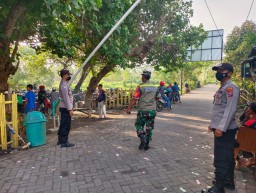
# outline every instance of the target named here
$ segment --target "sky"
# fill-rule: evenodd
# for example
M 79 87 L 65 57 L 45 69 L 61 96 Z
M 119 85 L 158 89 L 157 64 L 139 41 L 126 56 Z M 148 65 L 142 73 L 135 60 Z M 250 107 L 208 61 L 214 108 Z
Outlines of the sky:
M 246 19 L 250 9 L 253 0 L 206 0 L 210 9 L 214 19 L 217 25 L 218 29 L 224 29 L 224 42 L 225 42 L 227 35 L 231 33 L 233 28 L 236 26 L 241 26 Z M 204 26 L 204 30 L 216 30 L 216 28 L 209 12 L 205 3 L 205 0 L 193 0 L 193 4 L 194 14 L 193 18 L 191 18 L 191 23 L 198 26 L 201 22 Z M 256 22 L 256 0 L 255 0 L 248 19 Z

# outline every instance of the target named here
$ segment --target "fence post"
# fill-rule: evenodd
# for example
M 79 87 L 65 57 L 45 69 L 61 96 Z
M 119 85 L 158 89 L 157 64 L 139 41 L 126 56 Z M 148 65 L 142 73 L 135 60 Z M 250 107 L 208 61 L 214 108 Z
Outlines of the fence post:
M 124 106 L 123 101 L 124 93 L 123 95 L 124 90 L 122 89 L 120 89 L 120 104 L 123 109 Z
M 5 120 L 6 122 L 5 109 L 5 96 L 2 94 L 0 94 L 0 121 L 1 137 L 1 142 L 2 150 L 7 150 L 7 138 L 6 125 Z
M 116 104 L 117 109 L 119 109 L 120 105 L 120 95 L 121 91 L 119 88 L 117 91 Z
M 16 134 L 17 132 L 18 134 L 18 117 L 17 102 L 18 102 L 17 99 L 17 94 L 13 94 L 12 97 L 12 126 Z M 12 145 L 13 148 L 18 148 L 18 136 L 15 134 L 13 134 L 12 137 L 13 142 Z

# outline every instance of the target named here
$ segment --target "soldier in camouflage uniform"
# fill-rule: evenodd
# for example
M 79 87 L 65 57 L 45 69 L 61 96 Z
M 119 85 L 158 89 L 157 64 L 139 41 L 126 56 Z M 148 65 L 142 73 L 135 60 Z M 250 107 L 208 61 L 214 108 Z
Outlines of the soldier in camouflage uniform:
M 135 93 L 133 94 L 133 98 L 129 106 L 126 111 L 129 115 L 131 111 L 131 109 L 136 103 L 138 99 L 138 108 L 137 119 L 135 125 L 137 132 L 138 137 L 141 139 L 141 144 L 140 142 L 139 149 L 149 150 L 149 141 L 151 140 L 152 136 L 152 131 L 154 128 L 154 122 L 156 114 L 156 99 L 158 91 L 157 87 L 153 85 L 149 82 L 149 80 L 151 76 L 151 72 L 147 71 L 143 71 L 142 76 L 142 81 L 143 83 L 138 86 L 137 87 Z M 144 131 L 144 127 L 146 124 L 146 131 Z

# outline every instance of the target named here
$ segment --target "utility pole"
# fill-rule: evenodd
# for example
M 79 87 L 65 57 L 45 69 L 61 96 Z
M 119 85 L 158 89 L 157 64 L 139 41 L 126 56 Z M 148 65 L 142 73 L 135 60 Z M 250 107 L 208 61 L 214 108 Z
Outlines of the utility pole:
M 76 77 L 80 72 L 83 68 L 89 61 L 94 55 L 98 50 L 105 42 L 113 33 L 121 24 L 126 18 L 137 6 L 142 0 L 137 0 L 129 9 L 121 18 L 108 33 L 97 46 L 91 53 L 75 74 L 74 74 L 69 82 L 69 85 L 73 82 Z
M 181 96 L 183 93 L 183 81 L 184 71 L 182 67 L 181 69 L 180 79 L 181 91 Z

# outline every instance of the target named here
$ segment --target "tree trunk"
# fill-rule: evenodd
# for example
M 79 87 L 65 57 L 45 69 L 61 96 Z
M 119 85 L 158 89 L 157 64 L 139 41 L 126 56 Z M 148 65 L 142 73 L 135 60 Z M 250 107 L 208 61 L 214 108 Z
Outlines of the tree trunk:
M 84 66 L 83 69 L 82 74 L 76 86 L 75 85 L 74 93 L 78 93 L 81 87 L 89 72 L 89 70 L 88 70 L 91 65 L 92 64 L 88 64 Z
M 0 70 L 0 93 L 5 93 L 3 92 L 8 91 L 8 85 L 7 80 L 8 82 L 8 76 L 9 76 L 4 70 Z
M 109 72 L 113 70 L 116 65 L 114 64 L 112 65 L 108 65 L 101 69 L 101 70 L 97 75 L 96 77 L 92 77 L 87 88 L 87 90 L 85 96 L 85 108 L 89 108 L 90 110 L 91 100 L 93 96 L 93 94 L 96 89 L 96 88 L 103 77 L 107 75 Z
M 17 65 L 13 65 L 13 61 L 15 61 L 17 55 L 19 38 L 20 38 L 20 32 L 15 32 L 15 28 L 17 28 L 17 24 L 19 20 L 23 20 L 25 15 L 26 8 L 23 4 L 22 0 L 16 0 L 9 12 L 7 17 L 5 21 L 5 24 L 1 30 L 3 31 L 0 38 L 0 93 L 4 93 L 2 92 L 8 91 L 8 80 L 9 76 L 15 74 L 18 68 L 19 64 L 19 61 Z M 15 40 L 11 40 L 11 36 L 15 38 Z M 11 48 L 13 43 L 14 43 L 14 49 Z

